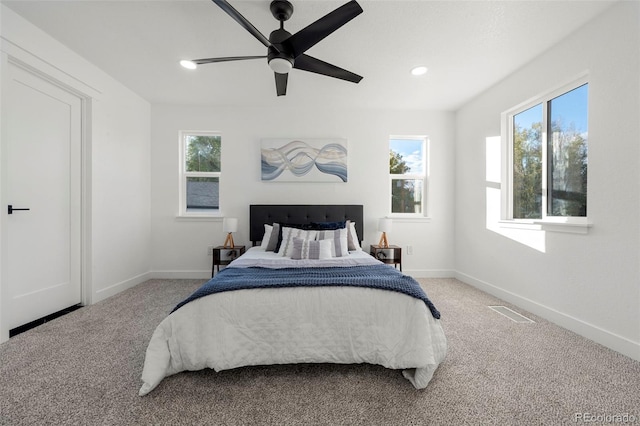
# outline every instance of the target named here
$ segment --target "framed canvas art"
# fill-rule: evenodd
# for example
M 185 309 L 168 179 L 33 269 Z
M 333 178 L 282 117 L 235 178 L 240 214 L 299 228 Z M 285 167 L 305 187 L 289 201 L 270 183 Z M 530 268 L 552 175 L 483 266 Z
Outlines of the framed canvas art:
M 278 182 L 331 182 L 335 183 L 346 182 L 348 177 L 347 168 L 347 139 L 334 138 L 332 139 L 262 139 L 261 144 L 261 181 Z

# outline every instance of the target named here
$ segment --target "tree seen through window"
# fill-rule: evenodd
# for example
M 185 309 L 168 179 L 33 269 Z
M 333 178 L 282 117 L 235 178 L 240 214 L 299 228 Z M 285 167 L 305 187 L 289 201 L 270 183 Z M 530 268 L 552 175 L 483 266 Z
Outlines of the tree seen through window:
M 587 216 L 587 170 L 588 166 L 587 145 L 588 136 L 587 123 L 587 84 L 554 98 L 546 102 L 546 111 L 542 103 L 534 106 L 513 116 L 513 219 L 539 219 L 545 216 L 565 216 L 583 217 Z M 546 132 L 546 156 L 543 156 L 543 136 Z M 543 164 L 547 169 L 546 179 L 543 179 Z M 546 181 L 546 192 L 542 184 Z M 542 205 L 546 198 L 546 205 Z
M 423 198 L 424 172 L 425 168 L 424 163 L 425 138 L 393 138 L 390 140 L 389 163 L 389 172 L 391 176 L 391 213 L 405 213 L 414 214 L 423 212 Z

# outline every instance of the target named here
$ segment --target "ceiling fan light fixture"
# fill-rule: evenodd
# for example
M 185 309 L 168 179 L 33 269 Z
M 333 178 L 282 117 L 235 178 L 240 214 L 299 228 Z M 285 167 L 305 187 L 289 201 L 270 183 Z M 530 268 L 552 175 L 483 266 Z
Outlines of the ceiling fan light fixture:
M 284 58 L 279 58 L 275 57 L 269 61 L 269 67 L 275 72 L 281 74 L 288 74 L 293 66 L 292 62 Z
M 192 69 L 192 70 L 197 68 L 197 64 L 195 62 L 188 60 L 181 60 L 180 63 L 181 66 L 187 69 Z

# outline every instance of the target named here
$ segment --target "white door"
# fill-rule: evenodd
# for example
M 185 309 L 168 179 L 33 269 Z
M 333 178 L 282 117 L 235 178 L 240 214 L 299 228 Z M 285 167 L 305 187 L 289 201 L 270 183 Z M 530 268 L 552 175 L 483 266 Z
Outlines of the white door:
M 6 251 L 6 294 L 9 300 L 4 300 L 4 307 L 8 309 L 8 328 L 11 329 L 60 310 L 81 303 L 81 134 L 81 114 L 82 106 L 80 98 L 40 77 L 13 64 L 9 64 L 2 93 L 3 125 L 3 153 L 6 157 L 4 163 L 7 170 L 3 211 L 6 216 L 3 246 Z M 9 204 L 14 208 L 9 215 Z

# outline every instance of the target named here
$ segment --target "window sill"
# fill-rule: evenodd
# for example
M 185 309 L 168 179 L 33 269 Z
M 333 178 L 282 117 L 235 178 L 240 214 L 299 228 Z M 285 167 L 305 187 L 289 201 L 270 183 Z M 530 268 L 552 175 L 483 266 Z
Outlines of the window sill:
M 193 213 L 195 214 L 187 214 L 177 215 L 176 218 L 177 221 L 219 221 L 223 221 L 224 217 L 221 213 L 209 213 L 211 214 L 197 213 L 199 214 Z
M 580 234 L 588 234 L 589 230 L 593 225 L 585 221 L 583 222 L 564 222 L 548 220 L 516 221 L 518 220 L 504 220 L 499 222 L 499 226 L 503 228 L 530 230 L 540 230 L 550 232 L 554 232 Z

